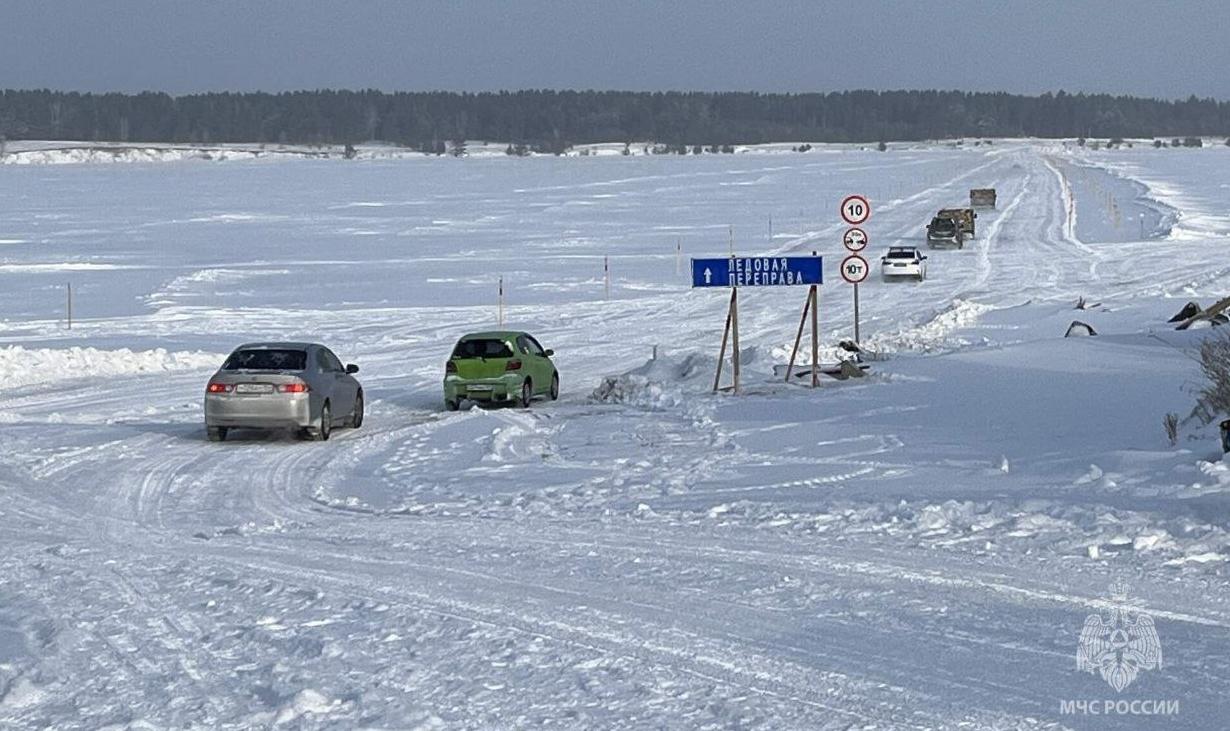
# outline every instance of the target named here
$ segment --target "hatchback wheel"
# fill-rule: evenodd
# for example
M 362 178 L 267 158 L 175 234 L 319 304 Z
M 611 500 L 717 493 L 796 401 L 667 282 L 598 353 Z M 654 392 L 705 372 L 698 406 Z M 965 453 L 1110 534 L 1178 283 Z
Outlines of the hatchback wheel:
M 207 427 L 207 436 L 209 441 L 218 442 L 225 441 L 228 431 L 227 427 Z
M 558 372 L 553 374 L 549 396 L 552 401 L 557 400 L 559 396 L 559 389 L 560 385 Z
M 445 407 L 447 411 L 457 411 L 460 406 L 459 400 L 455 399 L 449 399 L 445 398 Z
M 530 379 L 526 379 L 523 383 L 521 391 L 521 395 L 518 404 L 521 408 L 528 408 L 532 402 L 533 390 L 532 382 Z

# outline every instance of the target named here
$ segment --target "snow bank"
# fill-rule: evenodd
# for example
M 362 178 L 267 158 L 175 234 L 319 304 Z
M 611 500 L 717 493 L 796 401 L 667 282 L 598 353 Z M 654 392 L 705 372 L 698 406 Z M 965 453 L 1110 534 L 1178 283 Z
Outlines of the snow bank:
M 1105 509 L 1041 499 L 1030 499 L 1017 502 L 951 500 L 938 502 L 900 500 L 868 504 L 838 502 L 819 511 L 785 511 L 773 503 L 747 500 L 716 504 L 702 510 L 671 512 L 658 517 L 682 523 L 713 521 L 726 525 L 741 524 L 763 529 L 801 533 L 879 534 L 897 537 L 918 545 L 940 546 L 979 553 L 1006 551 L 1083 556 L 1095 561 L 1113 561 L 1130 555 L 1136 560 L 1150 559 L 1150 565 L 1199 567 L 1220 564 L 1230 558 L 1230 537 L 1218 526 L 1182 518 L 1168 518 L 1151 513 Z
M 123 350 L 102 350 L 91 347 L 73 347 L 61 349 L 44 348 L 28 349 L 21 346 L 11 346 L 0 349 L 0 385 L 10 388 L 85 377 L 131 375 L 213 368 L 225 357 L 218 354 L 196 351 L 169 352 L 161 348 L 143 351 Z
M 343 145 L 312 145 L 237 143 L 219 144 L 86 142 L 80 141 L 10 141 L 5 154 L 0 156 L 0 165 L 92 164 L 254 160 L 263 158 L 344 159 L 346 151 Z M 447 146 L 448 154 L 441 156 L 394 144 L 372 143 L 355 146 L 354 160 L 434 159 L 515 159 L 507 154 L 508 143 L 485 141 L 466 141 L 463 151 L 455 151 L 451 142 Z M 624 142 L 577 145 L 558 156 L 551 153 L 526 152 L 525 157 L 633 157 L 652 156 L 674 158 L 674 153 L 655 152 L 656 143 L 642 141 L 631 143 L 625 148 Z M 843 143 L 787 142 L 734 146 L 733 154 L 797 156 L 796 148 L 804 144 L 810 145 L 812 156 L 845 152 L 870 151 L 871 145 Z M 935 147 L 926 143 L 912 143 L 908 145 L 897 145 L 897 149 L 922 150 Z M 716 156 L 705 147 L 703 157 Z
M 966 300 L 957 299 L 950 306 L 932 313 L 930 317 L 921 324 L 901 329 L 896 332 L 873 336 L 864 343 L 866 349 L 873 352 L 888 353 L 904 351 L 925 352 L 953 349 L 970 344 L 964 341 L 954 341 L 951 336 L 957 331 L 975 325 L 981 316 L 997 308 Z
M 640 367 L 619 375 L 605 377 L 591 395 L 591 400 L 599 402 L 625 404 L 651 410 L 664 410 L 678 407 L 697 395 L 711 388 L 711 379 L 717 365 L 714 358 L 696 353 L 691 353 L 681 357 L 661 356 L 650 360 Z
M 306 715 L 325 715 L 337 709 L 340 704 L 338 700 L 331 700 L 319 692 L 313 689 L 304 689 L 297 694 L 279 710 L 274 722 L 276 726 L 297 720 Z
M 316 147 L 285 145 L 274 146 L 233 144 L 227 145 L 177 145 L 98 143 L 78 143 L 10 143 L 8 151 L 0 159 L 0 165 L 35 165 L 145 163 L 195 161 L 221 161 L 250 160 L 270 157 L 281 158 L 341 158 L 345 152 L 343 147 Z
M 22 677 L 15 680 L 7 691 L 0 698 L 0 708 L 23 709 L 37 705 L 43 702 L 47 696 L 46 692 L 37 686 L 27 678 Z

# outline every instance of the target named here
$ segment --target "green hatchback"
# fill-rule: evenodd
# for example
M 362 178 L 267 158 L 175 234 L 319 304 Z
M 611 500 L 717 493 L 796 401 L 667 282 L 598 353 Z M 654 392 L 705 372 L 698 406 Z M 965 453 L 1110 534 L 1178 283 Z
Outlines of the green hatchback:
M 492 331 L 469 334 L 459 340 L 445 366 L 444 397 L 446 409 L 457 410 L 462 400 L 492 403 L 514 403 L 527 408 L 535 396 L 545 395 L 553 401 L 559 396 L 559 375 L 551 359 L 553 351 L 542 347 L 536 339 L 527 333 L 516 331 Z

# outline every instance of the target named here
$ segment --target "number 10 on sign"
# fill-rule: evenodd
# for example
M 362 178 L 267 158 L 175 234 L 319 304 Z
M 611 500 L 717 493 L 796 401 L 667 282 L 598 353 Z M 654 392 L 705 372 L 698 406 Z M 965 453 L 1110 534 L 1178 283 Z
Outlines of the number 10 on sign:
M 871 207 L 866 197 L 859 195 L 849 195 L 843 199 L 840 208 L 840 213 L 844 221 L 851 226 L 857 226 L 863 224 L 869 219 L 871 212 Z

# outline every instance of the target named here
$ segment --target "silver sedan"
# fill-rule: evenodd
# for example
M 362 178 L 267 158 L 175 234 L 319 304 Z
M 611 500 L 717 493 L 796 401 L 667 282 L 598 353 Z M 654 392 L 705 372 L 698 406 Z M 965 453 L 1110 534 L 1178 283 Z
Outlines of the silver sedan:
M 223 441 L 231 428 L 270 429 L 292 428 L 305 438 L 327 440 L 335 426 L 357 428 L 363 423 L 364 399 L 362 387 L 353 376 L 360 369 L 354 364 L 345 365 L 327 348 L 320 344 L 296 342 L 246 343 L 235 350 L 208 382 L 204 401 L 205 423 L 210 441 Z

